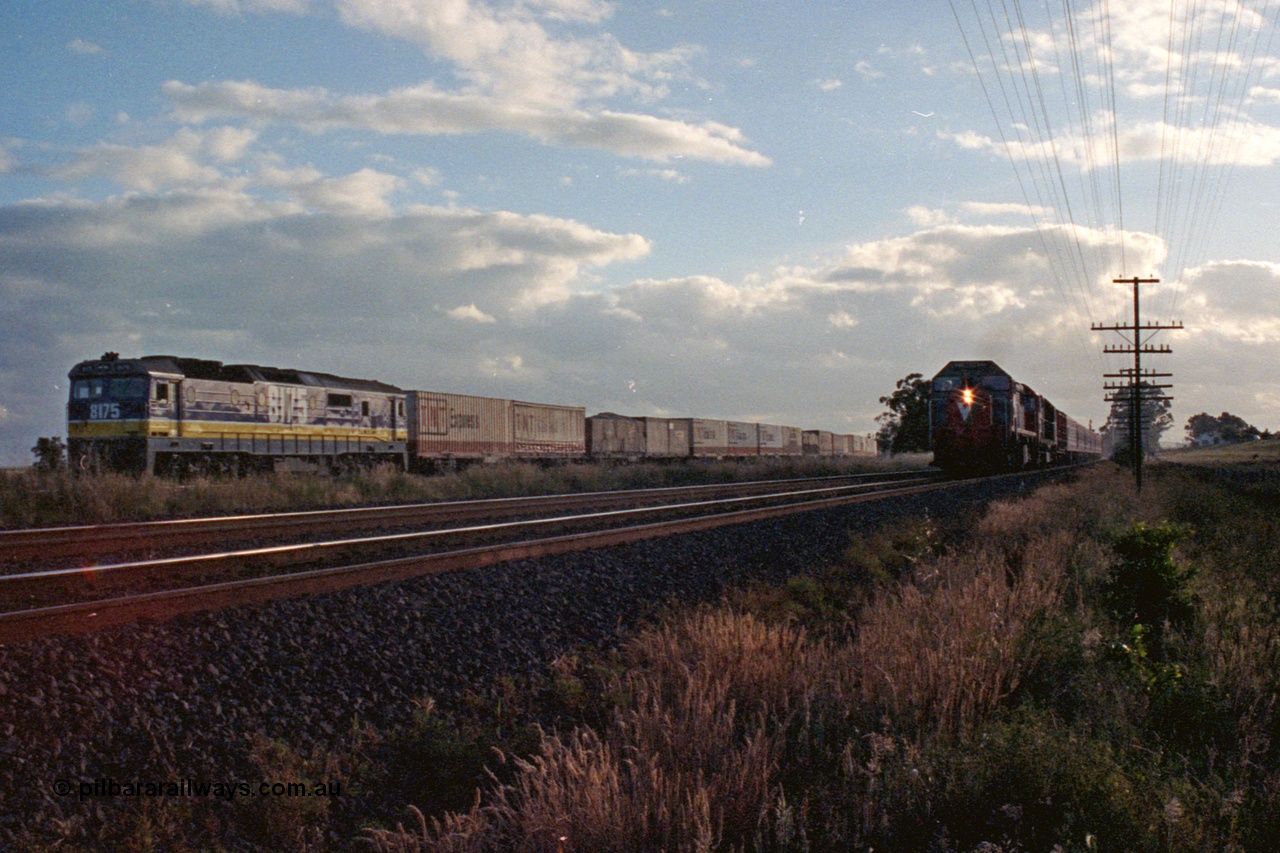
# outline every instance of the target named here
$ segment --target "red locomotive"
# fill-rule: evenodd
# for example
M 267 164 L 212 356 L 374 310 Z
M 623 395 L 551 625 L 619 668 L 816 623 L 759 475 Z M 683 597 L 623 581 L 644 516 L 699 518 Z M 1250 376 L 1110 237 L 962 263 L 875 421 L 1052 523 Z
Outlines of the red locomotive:
M 1018 382 L 992 361 L 952 361 L 933 378 L 930 403 L 930 433 L 936 467 L 959 473 L 1029 468 L 1090 459 L 1101 455 L 1101 439 L 1097 432 L 1076 422 L 1026 385 Z

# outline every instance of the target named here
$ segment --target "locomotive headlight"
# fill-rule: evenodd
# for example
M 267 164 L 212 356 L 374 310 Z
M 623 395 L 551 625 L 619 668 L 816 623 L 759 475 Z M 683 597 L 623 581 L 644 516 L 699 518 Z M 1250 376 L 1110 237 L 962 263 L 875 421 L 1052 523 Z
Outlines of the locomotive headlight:
M 969 387 L 962 390 L 962 398 L 965 406 L 970 406 L 973 402 L 973 392 Z

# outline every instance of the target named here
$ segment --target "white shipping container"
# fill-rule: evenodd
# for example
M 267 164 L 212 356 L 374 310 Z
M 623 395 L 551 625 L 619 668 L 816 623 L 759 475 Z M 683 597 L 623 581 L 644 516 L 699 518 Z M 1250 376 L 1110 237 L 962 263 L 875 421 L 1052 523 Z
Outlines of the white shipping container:
M 528 458 L 573 458 L 585 455 L 585 409 L 581 407 L 571 407 L 513 401 L 511 405 L 514 456 Z
M 759 450 L 761 455 L 775 456 L 783 453 L 784 442 L 783 427 L 776 425 L 762 423 L 757 425 Z
M 760 444 L 757 424 L 753 423 L 728 421 L 726 425 L 727 442 L 730 455 L 739 456 L 757 456 L 760 452 Z
M 727 421 L 695 418 L 690 419 L 691 455 L 695 457 L 723 457 L 729 455 L 730 451 L 728 444 L 728 426 Z

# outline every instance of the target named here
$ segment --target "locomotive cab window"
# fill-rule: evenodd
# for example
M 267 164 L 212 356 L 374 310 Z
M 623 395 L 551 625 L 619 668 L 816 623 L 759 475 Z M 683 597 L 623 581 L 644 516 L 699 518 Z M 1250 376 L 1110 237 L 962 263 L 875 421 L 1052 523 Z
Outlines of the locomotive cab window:
M 353 399 L 352 395 L 344 394 L 339 394 L 329 393 L 327 399 L 327 404 L 329 408 L 349 408 L 353 407 Z
M 364 417 L 368 417 L 370 413 L 370 405 L 368 401 L 361 401 L 361 415 Z
M 77 400 L 114 399 L 145 399 L 147 395 L 148 381 L 141 377 L 124 377 L 120 378 L 76 380 L 72 387 L 73 398 Z
M 155 385 L 154 390 L 154 399 L 157 401 L 166 402 L 170 400 L 169 385 L 167 382 L 160 382 Z

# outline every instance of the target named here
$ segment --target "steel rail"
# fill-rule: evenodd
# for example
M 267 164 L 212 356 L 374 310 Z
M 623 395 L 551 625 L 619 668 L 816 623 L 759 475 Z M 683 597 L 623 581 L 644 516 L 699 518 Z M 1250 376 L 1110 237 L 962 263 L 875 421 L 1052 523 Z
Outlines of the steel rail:
M 235 566 L 255 558 L 266 558 L 276 567 L 319 559 L 351 550 L 426 542 L 482 534 L 499 534 L 678 512 L 683 512 L 782 499 L 818 499 L 822 496 L 852 490 L 881 490 L 903 485 L 912 481 L 890 480 L 800 490 L 762 493 L 744 496 L 611 510 L 567 516 L 558 516 L 343 539 L 269 546 L 222 552 L 0 575 L 0 595 L 20 594 L 24 587 L 39 587 L 66 580 L 80 581 L 91 577 L 95 583 L 113 576 L 124 579 L 161 572 L 171 577 L 176 574 Z
M 897 477 L 937 477 L 937 471 L 926 470 L 735 483 L 473 500 L 225 516 L 201 518 L 11 530 L 0 530 L 0 564 L 35 558 L 46 559 L 128 553 L 220 541 L 231 535 L 264 537 L 298 535 L 319 530 L 331 532 L 413 524 L 439 524 L 453 521 L 633 504 L 637 501 L 736 493 L 787 484 L 843 480 L 871 481 Z
M 873 500 L 920 493 L 954 485 L 948 482 L 931 483 L 787 503 L 702 516 L 491 545 L 342 566 L 309 570 L 253 579 L 223 582 L 101 600 L 27 609 L 0 614 L 0 644 L 50 635 L 83 633 L 143 620 L 158 621 L 189 613 L 346 590 L 355 587 L 410 579 L 427 575 L 599 548 L 753 522 Z

